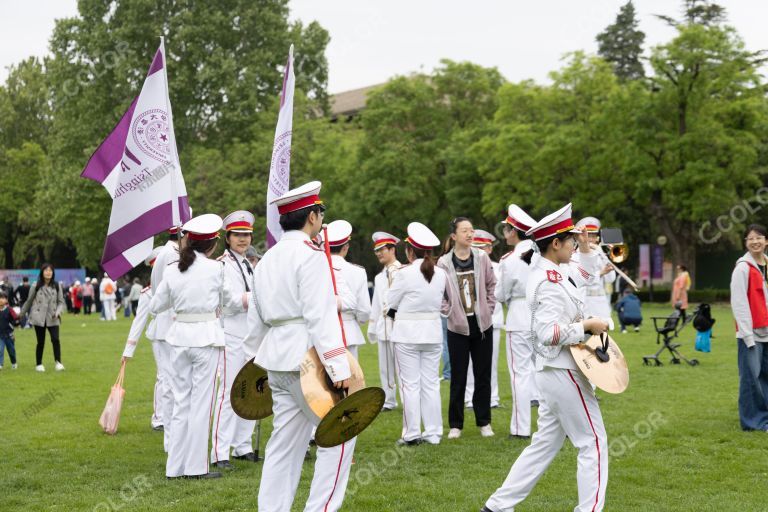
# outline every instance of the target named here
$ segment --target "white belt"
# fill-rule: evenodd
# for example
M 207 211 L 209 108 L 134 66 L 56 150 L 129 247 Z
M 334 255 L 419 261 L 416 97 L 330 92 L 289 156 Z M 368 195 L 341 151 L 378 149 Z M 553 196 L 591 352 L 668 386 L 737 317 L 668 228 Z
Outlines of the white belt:
M 352 313 L 341 312 L 343 313 L 341 315 L 343 320 L 348 321 L 356 321 L 356 316 Z
M 439 313 L 435 312 L 397 312 L 395 320 L 428 320 L 439 319 L 440 317 Z
M 303 317 L 299 317 L 297 318 L 292 318 L 279 320 L 275 320 L 269 323 L 270 327 L 277 327 L 294 324 L 304 324 L 306 323 Z
M 603 291 L 591 291 L 587 290 L 586 296 L 595 297 L 602 297 L 606 296 L 606 293 Z
M 212 321 L 217 320 L 217 316 L 215 312 L 210 312 L 206 313 L 179 313 L 175 315 L 175 321 L 183 323 L 191 323 Z

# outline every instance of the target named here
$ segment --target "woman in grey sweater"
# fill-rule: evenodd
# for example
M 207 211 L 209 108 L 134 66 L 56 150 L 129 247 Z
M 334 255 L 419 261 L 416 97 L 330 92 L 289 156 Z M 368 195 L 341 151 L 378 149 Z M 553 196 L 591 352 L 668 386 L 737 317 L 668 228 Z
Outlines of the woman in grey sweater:
M 59 330 L 61 315 L 66 306 L 62 289 L 55 279 L 55 271 L 52 264 L 44 263 L 41 268 L 37 283 L 32 289 L 28 298 L 21 309 L 21 317 L 29 313 L 29 321 L 34 327 L 37 339 L 36 354 L 36 371 L 41 372 L 45 371 L 42 361 L 45 343 L 45 330 L 49 331 L 53 347 L 56 371 L 65 370 L 61 360 L 61 353 L 59 335 Z

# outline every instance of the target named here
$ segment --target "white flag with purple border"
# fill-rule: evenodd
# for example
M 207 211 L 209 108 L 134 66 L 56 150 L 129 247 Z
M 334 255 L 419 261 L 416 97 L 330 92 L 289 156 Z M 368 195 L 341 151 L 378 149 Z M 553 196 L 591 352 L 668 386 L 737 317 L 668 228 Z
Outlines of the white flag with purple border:
M 113 200 L 109 226 L 101 262 L 103 268 L 112 279 L 116 279 L 140 264 L 152 252 L 154 235 L 190 220 L 190 212 L 186 190 L 179 163 L 168 91 L 164 42 L 161 37 L 161 43 L 155 55 L 140 93 L 113 130 L 91 157 L 80 176 L 99 182 L 107 189 Z
M 293 45 L 291 45 L 287 64 L 285 70 L 279 112 L 271 161 L 267 195 L 267 246 L 271 247 L 279 241 L 283 232 L 279 222 L 279 213 L 276 205 L 270 203 L 289 191 L 293 103 L 294 96 L 295 80 L 293 60 Z

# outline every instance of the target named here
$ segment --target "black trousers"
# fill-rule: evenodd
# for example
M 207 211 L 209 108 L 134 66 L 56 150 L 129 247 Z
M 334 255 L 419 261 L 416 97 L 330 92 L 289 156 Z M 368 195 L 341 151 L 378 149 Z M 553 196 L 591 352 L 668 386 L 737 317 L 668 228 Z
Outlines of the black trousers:
M 475 388 L 472 401 L 477 427 L 491 424 L 491 379 L 493 344 L 493 326 L 481 333 L 474 315 L 468 318 L 470 330 L 469 336 L 462 335 L 448 330 L 447 337 L 451 369 L 449 412 L 449 422 L 450 428 L 462 429 L 464 422 L 464 398 L 469 362 L 471 357 L 475 382 Z
M 44 327 L 38 326 L 34 326 L 37 340 L 36 351 L 36 364 L 41 366 L 42 362 L 45 344 L 45 332 L 47 328 L 50 335 L 54 353 L 54 358 L 56 362 L 61 362 L 61 352 L 59 336 L 59 326 L 48 326 Z

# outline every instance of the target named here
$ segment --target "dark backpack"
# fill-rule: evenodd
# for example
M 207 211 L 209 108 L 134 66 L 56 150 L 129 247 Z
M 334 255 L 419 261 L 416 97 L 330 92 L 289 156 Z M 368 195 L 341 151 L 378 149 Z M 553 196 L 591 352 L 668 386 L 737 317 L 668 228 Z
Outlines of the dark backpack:
M 693 322 L 692 322 L 695 329 L 700 332 L 706 332 L 710 330 L 714 324 L 716 320 L 711 317 L 711 308 L 709 304 L 701 304 L 697 309 L 694 316 Z

